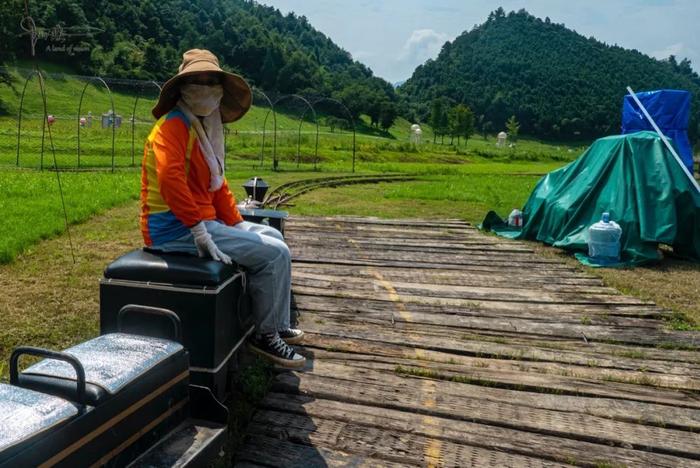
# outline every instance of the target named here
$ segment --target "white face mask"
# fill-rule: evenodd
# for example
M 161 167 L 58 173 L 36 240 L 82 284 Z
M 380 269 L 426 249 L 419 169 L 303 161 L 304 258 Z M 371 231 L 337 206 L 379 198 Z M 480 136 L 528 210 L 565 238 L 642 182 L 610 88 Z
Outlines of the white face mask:
M 213 85 L 186 84 L 180 87 L 181 97 L 194 114 L 198 116 L 207 116 L 217 109 L 223 96 L 223 87 L 221 84 Z

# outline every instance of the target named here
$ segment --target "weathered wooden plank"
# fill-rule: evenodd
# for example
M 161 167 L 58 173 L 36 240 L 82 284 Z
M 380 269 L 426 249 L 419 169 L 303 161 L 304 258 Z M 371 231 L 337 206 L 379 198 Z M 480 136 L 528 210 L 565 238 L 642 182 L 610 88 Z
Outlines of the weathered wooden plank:
M 430 231 L 442 229 L 449 229 L 474 233 L 479 233 L 478 230 L 465 223 L 443 222 L 439 220 L 433 221 L 421 221 L 415 222 L 399 220 L 392 220 L 387 222 L 370 220 L 363 222 L 359 221 L 355 222 L 341 219 L 337 219 L 330 222 L 323 220 L 309 218 L 305 218 L 296 221 L 292 224 L 296 227 L 311 226 L 321 227 L 329 230 L 348 229 L 401 229 L 406 228 Z
M 687 399 L 686 394 L 698 391 L 699 383 L 697 379 L 672 376 L 651 375 L 647 372 L 615 371 L 596 372 L 596 369 L 576 369 L 579 374 L 571 373 L 563 374 L 557 371 L 556 366 L 532 365 L 521 361 L 510 368 L 502 363 L 491 364 L 491 360 L 472 361 L 467 365 L 449 362 L 430 362 L 423 359 L 390 357 L 359 353 L 349 353 L 335 350 L 315 349 L 309 353 L 314 359 L 383 372 L 416 373 L 441 380 L 461 382 L 484 386 L 579 396 L 612 398 L 671 405 L 689 405 L 700 409 L 700 402 Z
M 330 366 L 319 361 L 313 363 L 313 370 L 300 376 L 295 373 L 279 374 L 273 382 L 273 391 L 298 394 L 368 406 L 373 406 L 446 418 L 455 419 L 572 439 L 624 447 L 694 459 L 700 458 L 700 437 L 693 433 L 672 429 L 624 422 L 578 413 L 527 407 L 520 402 L 522 392 L 513 391 L 511 401 L 492 401 L 482 397 L 484 387 L 409 377 L 402 382 L 402 377 L 363 369 L 359 371 L 349 366 Z M 431 398 L 431 405 L 423 405 L 427 398 Z M 322 371 L 333 375 L 319 375 Z
M 475 228 L 468 222 L 458 219 L 427 219 L 413 218 L 391 219 L 372 217 L 334 216 L 333 217 L 313 216 L 311 217 L 307 216 L 301 217 L 291 216 L 289 221 L 293 221 L 293 225 L 303 222 L 317 223 L 321 225 L 336 224 L 354 224 L 367 225 L 410 226 L 423 226 L 427 227 L 444 226 L 452 226 L 475 230 Z
M 514 268 L 518 269 L 521 265 L 494 265 L 487 262 L 467 263 L 437 263 L 413 260 L 409 261 L 399 260 L 386 260 L 367 258 L 337 258 L 320 251 L 310 251 L 303 254 L 292 252 L 292 262 L 334 264 L 342 267 L 347 265 L 364 266 L 374 266 L 388 268 L 434 269 L 443 270 L 459 270 L 502 273 L 506 273 Z M 557 266 L 550 268 L 527 265 L 531 273 L 539 275 L 549 274 L 553 276 L 561 275 L 575 277 L 576 269 L 564 266 Z
M 516 308 L 531 311 L 537 311 L 543 314 L 554 314 L 558 312 L 579 313 L 585 314 L 589 310 L 598 310 L 604 313 L 625 309 L 634 311 L 645 310 L 649 312 L 659 312 L 658 308 L 652 305 L 638 304 L 611 303 L 593 300 L 576 302 L 572 300 L 553 301 L 509 300 L 504 300 L 496 298 L 484 298 L 474 297 L 460 298 L 422 295 L 405 293 L 400 295 L 396 290 L 377 287 L 367 290 L 356 290 L 341 287 L 329 288 L 324 285 L 310 285 L 311 282 L 293 278 L 293 289 L 295 294 L 301 294 L 322 297 L 363 300 L 370 293 L 374 300 L 397 303 L 432 305 L 474 310 L 486 309 L 491 310 L 512 311 Z
M 697 333 L 661 329 L 661 322 L 654 321 L 658 313 L 654 307 L 645 311 L 644 306 L 597 304 L 538 303 L 510 301 L 474 300 L 447 298 L 438 298 L 415 295 L 403 295 L 397 298 L 396 292 L 372 293 L 375 302 L 385 302 L 395 305 L 393 312 L 404 311 L 402 321 L 466 328 L 479 328 L 485 330 L 498 330 L 510 333 L 526 333 L 539 334 L 557 331 L 564 333 L 555 336 L 574 337 L 618 342 L 639 343 L 650 345 L 677 341 L 678 345 L 697 346 L 699 337 Z M 321 299 L 328 298 L 332 309 L 332 300 L 339 299 L 363 301 L 369 292 L 342 291 L 304 286 L 295 284 L 292 291 L 295 297 L 309 296 Z M 637 326 L 614 327 L 614 320 L 601 320 L 594 325 L 588 314 L 613 315 L 624 307 L 629 307 L 628 313 L 632 315 L 646 315 L 649 319 L 639 321 Z M 580 314 L 580 323 L 543 322 L 518 318 L 518 309 L 531 314 L 540 313 L 544 316 L 555 317 L 560 313 L 573 314 Z M 455 310 L 435 318 L 435 313 L 409 312 L 412 304 L 433 307 L 442 307 L 444 311 Z M 478 311 L 489 311 L 486 315 L 496 318 L 506 316 L 512 316 L 508 320 L 492 321 L 487 318 L 480 319 Z M 393 322 L 397 319 L 391 315 L 392 309 L 387 303 L 386 312 L 386 319 Z M 356 314 L 348 314 L 348 320 L 363 319 Z M 645 329 L 641 335 L 639 328 Z
M 268 410 L 257 413 L 247 432 L 284 440 L 288 440 L 317 447 L 331 447 L 335 450 L 362 456 L 371 456 L 379 459 L 411 466 L 461 466 L 465 464 L 472 466 L 488 466 L 501 467 L 506 466 L 551 467 L 572 465 L 549 461 L 536 457 L 508 453 L 467 445 L 412 432 L 396 431 L 389 427 L 377 427 L 336 420 L 320 418 L 313 419 L 295 414 Z
M 455 224 L 467 226 L 473 226 L 469 222 L 459 218 L 385 218 L 373 216 L 334 215 L 332 216 L 301 216 L 291 215 L 290 219 L 295 221 L 330 222 L 334 223 L 339 222 L 362 224 L 396 224 L 401 225 L 413 223 L 420 224 L 438 223 Z
M 340 268 L 336 265 L 332 265 L 301 263 L 294 263 L 292 266 L 294 273 L 322 275 L 330 275 L 342 278 L 374 278 L 378 273 L 388 281 L 401 281 L 425 284 L 434 284 L 464 286 L 477 286 L 486 288 L 529 289 L 575 294 L 579 292 L 594 294 L 605 294 L 618 295 L 622 294 L 616 289 L 603 286 L 601 279 L 576 276 L 564 278 L 553 278 L 547 275 L 502 273 L 489 273 L 471 272 L 467 270 L 448 270 L 444 271 L 423 269 L 418 271 L 350 265 Z
M 508 256 L 501 256 L 485 254 L 440 253 L 404 252 L 399 251 L 389 252 L 384 249 L 372 252 L 362 249 L 355 249 L 341 248 L 331 249 L 327 247 L 316 248 L 303 246 L 298 246 L 292 249 L 293 257 L 305 257 L 310 255 L 323 254 L 324 258 L 330 258 L 338 260 L 368 260 L 379 261 L 383 260 L 395 262 L 415 262 L 445 265 L 470 265 L 499 266 L 511 269 L 530 268 L 552 270 L 571 270 L 571 268 L 557 261 L 539 257 L 533 258 L 512 254 Z
M 345 245 L 351 238 L 357 247 L 361 247 L 361 243 L 375 244 L 380 241 L 395 244 L 416 244 L 427 243 L 439 246 L 444 246 L 448 244 L 469 248 L 479 246 L 483 246 L 490 249 L 513 250 L 523 253 L 535 253 L 532 248 L 521 243 L 507 242 L 497 238 L 492 239 L 481 237 L 473 237 L 467 238 L 457 235 L 446 235 L 438 237 L 434 236 L 429 237 L 418 234 L 408 234 L 400 236 L 383 237 L 379 238 L 371 233 L 338 233 L 322 231 L 304 231 L 286 234 L 287 243 L 302 243 L 306 240 L 314 241 L 320 238 L 321 241 L 336 242 L 338 246 Z
M 322 230 L 331 232 L 352 234 L 357 233 L 372 234 L 378 237 L 399 237 L 408 235 L 415 236 L 422 236 L 428 238 L 440 238 L 446 236 L 452 236 L 465 238 L 482 238 L 485 236 L 477 231 L 450 226 L 441 227 L 401 226 L 367 225 L 354 225 L 334 223 L 330 225 L 323 223 L 297 222 L 289 226 L 290 232 L 303 231 L 318 231 Z
M 698 433 L 700 426 L 700 410 L 697 409 L 624 399 L 601 397 L 593 398 L 555 393 L 546 393 L 472 384 L 460 382 L 440 381 L 434 384 L 441 395 L 454 395 L 458 397 L 467 397 L 518 405 L 528 408 L 534 408 L 571 413 L 578 413 L 636 424 L 655 426 L 693 433 Z M 316 360 L 310 367 L 317 376 L 342 379 L 380 385 L 384 383 L 388 389 L 393 385 L 403 389 L 406 385 L 421 386 L 416 383 L 411 383 L 409 379 L 414 379 L 427 380 L 401 373 L 383 373 L 370 370 L 355 371 L 340 364 L 318 367 Z M 308 374 L 300 374 L 303 379 Z
M 313 241 L 304 239 L 286 242 L 292 251 L 300 249 L 326 249 L 347 248 L 351 247 L 359 249 L 366 253 L 381 252 L 416 254 L 424 257 L 436 255 L 468 255 L 478 257 L 487 254 L 497 259 L 525 262 L 541 263 L 541 257 L 536 256 L 532 251 L 492 246 L 487 245 L 441 246 L 416 245 L 412 246 L 404 242 L 396 243 L 379 243 L 360 241 L 349 238 L 342 242 L 338 240 L 334 241 L 327 239 L 320 241 Z
M 362 323 L 372 323 L 402 329 L 406 328 L 405 323 L 430 325 L 431 329 L 439 332 L 442 327 L 448 331 L 459 331 L 464 328 L 468 328 L 467 332 L 485 332 L 504 331 L 511 335 L 519 332 L 536 339 L 538 334 L 529 329 L 531 324 L 573 329 L 584 323 L 584 330 L 589 329 L 594 333 L 590 335 L 584 331 L 587 338 L 596 339 L 596 333 L 614 331 L 620 329 L 632 332 L 647 328 L 652 333 L 665 326 L 665 322 L 655 319 L 641 320 L 635 317 L 596 315 L 591 318 L 582 314 L 570 314 L 564 313 L 553 316 L 537 316 L 535 312 L 527 311 L 521 314 L 498 311 L 468 309 L 460 310 L 439 309 L 434 306 L 408 304 L 398 309 L 394 307 L 387 307 L 387 302 L 383 303 L 385 307 L 365 308 L 360 305 L 337 308 L 332 302 L 324 305 L 320 297 L 297 295 L 294 308 L 299 313 L 309 313 L 339 320 L 350 320 Z M 579 333 L 555 336 L 574 339 L 582 338 Z M 313 304 L 304 299 L 310 299 L 317 301 Z M 481 327 L 482 323 L 488 323 L 489 327 Z M 508 327 L 496 326 L 500 323 Z M 417 310 L 418 307 L 428 310 Z M 506 339 L 505 333 L 500 334 Z
M 464 236 L 457 234 L 429 235 L 409 232 L 401 234 L 392 234 L 365 232 L 338 232 L 315 231 L 306 231 L 296 232 L 286 237 L 287 243 L 298 247 L 305 245 L 312 248 L 322 248 L 328 245 L 342 246 L 352 244 L 354 247 L 374 251 L 383 246 L 389 247 L 393 249 L 404 248 L 408 251 L 422 252 L 422 249 L 437 249 L 442 252 L 469 253 L 478 253 L 475 249 L 479 247 L 498 252 L 542 258 L 533 248 L 522 243 L 507 242 L 497 238 L 490 239 L 482 236 Z
M 359 248 L 375 249 L 380 247 L 393 248 L 404 248 L 408 250 L 437 249 L 444 252 L 460 251 L 464 250 L 473 251 L 480 248 L 505 253 L 511 253 L 536 257 L 537 255 L 533 249 L 520 243 L 504 242 L 497 239 L 481 238 L 471 238 L 465 239 L 453 236 L 448 238 L 434 237 L 422 237 L 418 238 L 408 237 L 394 237 L 358 236 L 341 233 L 323 232 L 314 233 L 310 232 L 302 232 L 286 237 L 288 245 L 310 246 L 319 247 L 330 245 L 342 246 L 350 243 Z
M 561 336 L 552 336 L 505 330 L 451 328 L 426 324 L 396 320 L 397 314 L 385 317 L 348 318 L 340 314 L 306 312 L 301 315 L 313 323 L 304 326 L 310 331 L 329 336 L 354 337 L 382 343 L 393 342 L 406 342 L 419 348 L 432 349 L 448 352 L 486 357 L 490 355 L 494 357 L 516 358 L 538 356 L 545 354 L 556 356 L 570 350 L 573 356 L 596 356 L 611 360 L 619 357 L 640 355 L 643 360 L 653 359 L 694 364 L 700 362 L 696 351 L 678 351 L 619 342 L 615 343 L 594 341 L 581 338 Z M 372 331 L 380 326 L 384 332 L 380 335 Z M 683 353 L 679 357 L 676 353 Z
M 669 330 L 662 328 L 632 326 L 598 325 L 552 322 L 541 322 L 511 318 L 484 318 L 462 315 L 442 315 L 418 313 L 410 313 L 402 310 L 401 313 L 391 313 L 382 317 L 346 316 L 348 322 L 373 323 L 380 325 L 386 323 L 396 328 L 404 329 L 408 332 L 419 329 L 433 328 L 437 332 L 441 329 L 451 328 L 466 332 L 492 332 L 505 338 L 512 336 L 526 336 L 536 339 L 550 339 L 554 338 L 571 339 L 584 337 L 587 342 L 594 341 L 649 346 L 671 343 L 694 349 L 700 348 L 700 340 L 697 333 L 692 332 Z M 317 311 L 307 311 L 307 313 L 314 315 Z
M 260 464 L 264 466 L 282 466 L 290 468 L 324 468 L 328 467 L 369 468 L 381 467 L 398 468 L 406 466 L 405 464 L 392 462 L 368 456 L 350 454 L 324 447 L 316 447 L 308 445 L 298 444 L 288 441 L 259 434 L 255 434 L 247 440 L 241 451 L 235 455 L 234 467 L 244 467 L 251 463 Z
M 395 303 L 389 300 L 372 302 L 376 307 L 362 307 L 367 301 L 362 304 L 337 307 L 332 300 L 324 306 L 322 300 L 332 298 L 322 293 L 310 294 L 302 288 L 302 293 L 295 293 L 295 309 L 302 314 L 307 313 L 316 316 L 315 320 L 330 318 L 342 323 L 377 324 L 383 327 L 389 326 L 397 330 L 413 331 L 422 328 L 425 333 L 460 337 L 475 334 L 500 337 L 505 340 L 516 338 L 542 341 L 543 334 L 555 329 L 563 332 L 547 335 L 546 339 L 567 340 L 578 340 L 589 343 L 593 340 L 650 346 L 656 345 L 664 347 L 679 335 L 683 339 L 684 332 L 666 331 L 661 328 L 664 322 L 651 318 L 635 322 L 631 319 L 606 315 L 605 309 L 598 310 L 586 305 L 570 306 L 558 316 L 554 310 L 547 316 L 548 309 L 554 309 L 557 304 L 548 304 L 548 308 L 529 307 L 520 315 L 515 308 L 493 308 L 470 305 L 460 311 L 450 304 L 439 310 L 440 305 L 428 303 L 422 304 L 403 302 Z M 691 332 L 686 349 L 694 343 Z M 609 334 L 618 333 L 620 334 L 608 339 Z M 543 314 L 540 318 L 535 316 L 538 311 Z M 592 320 L 596 313 L 600 319 Z M 633 318 L 638 310 L 634 309 Z
M 368 237 L 362 238 L 349 238 L 343 235 L 324 232 L 317 234 L 296 234 L 287 240 L 288 245 L 342 245 L 349 241 L 362 248 L 384 247 L 393 249 L 402 248 L 409 250 L 418 249 L 422 251 L 427 248 L 445 251 L 459 251 L 463 250 L 472 251 L 479 250 L 501 252 L 513 252 L 529 254 L 535 254 L 534 250 L 519 244 L 498 242 L 486 240 L 432 240 L 428 239 L 412 240 L 402 240 L 400 244 L 393 239 L 387 240 Z
M 315 272 L 319 274 L 332 274 L 337 276 L 350 277 L 357 276 L 372 277 L 378 272 L 388 280 L 407 280 L 429 282 L 436 284 L 449 284 L 454 281 L 458 285 L 462 280 L 468 284 L 487 286 L 491 284 L 500 284 L 504 283 L 513 287 L 543 288 L 549 285 L 557 286 L 562 285 L 573 288 L 578 287 L 598 287 L 613 294 L 621 294 L 616 289 L 603 286 L 600 278 L 576 272 L 565 276 L 554 276 L 534 273 L 529 270 L 501 272 L 489 272 L 464 270 L 443 270 L 439 269 L 431 270 L 424 269 L 417 271 L 410 269 L 387 268 L 379 266 L 367 267 L 360 265 L 344 265 L 340 267 L 336 264 L 294 262 L 293 266 L 294 270 L 299 271 Z
M 495 387 L 514 391 L 511 397 L 516 398 L 516 393 L 522 391 L 568 395 L 573 396 L 603 398 L 634 401 L 651 404 L 681 407 L 697 412 L 700 408 L 700 394 L 692 391 L 681 391 L 656 387 L 615 382 L 599 382 L 569 376 L 547 375 L 523 372 L 514 372 L 494 370 L 485 367 L 466 369 L 462 366 L 445 363 L 432 363 L 411 359 L 392 358 L 394 362 L 382 362 L 382 357 L 363 354 L 342 353 L 333 351 L 317 350 L 307 353 L 314 358 L 313 368 L 310 372 L 317 375 L 332 376 L 334 372 L 340 369 L 347 373 L 344 377 L 352 375 L 363 376 L 368 372 L 375 376 L 384 375 L 387 381 L 398 385 L 402 380 L 395 378 L 407 375 L 411 378 L 415 373 L 419 377 L 425 375 L 439 381 L 443 393 L 450 393 L 444 384 L 457 384 L 448 388 L 456 391 L 465 392 L 461 385 L 468 384 L 474 388 Z M 431 363 L 435 370 L 434 375 L 426 371 Z M 336 360 L 329 359 L 335 354 Z M 316 354 L 320 359 L 315 359 Z
M 652 302 L 620 294 L 595 294 L 580 292 L 570 294 L 531 289 L 515 289 L 493 286 L 487 287 L 437 284 L 403 281 L 389 281 L 392 288 L 400 295 L 419 295 L 429 297 L 466 299 L 487 300 L 510 302 L 585 304 L 608 304 L 645 305 L 655 306 Z M 383 290 L 387 281 L 381 274 L 363 278 L 357 277 L 351 278 L 326 274 L 319 274 L 295 271 L 293 277 L 295 283 L 304 286 L 349 290 L 361 292 Z
M 419 414 L 372 406 L 370 407 L 332 400 L 320 399 L 299 395 L 282 394 L 273 392 L 268 395 L 260 405 L 264 408 L 294 414 L 303 417 L 299 425 L 303 428 L 308 427 L 307 420 L 312 424 L 321 419 L 328 419 L 355 423 L 378 428 L 386 428 L 399 432 L 413 433 L 439 440 L 443 440 L 511 453 L 584 466 L 598 467 L 606 463 L 610 465 L 674 467 L 680 466 L 688 461 L 680 458 L 624 448 L 579 441 L 459 420 L 436 417 L 427 417 Z
M 482 235 L 472 236 L 468 236 L 461 233 L 451 233 L 429 234 L 418 232 L 406 232 L 398 233 L 394 232 L 389 235 L 378 235 L 373 232 L 355 231 L 351 232 L 337 231 L 330 231 L 314 228 L 305 228 L 301 229 L 291 228 L 285 228 L 285 235 L 287 239 L 292 240 L 298 235 L 303 236 L 316 236 L 320 234 L 326 235 L 330 238 L 343 239 L 351 238 L 357 240 L 373 241 L 380 238 L 386 240 L 416 242 L 424 241 L 437 242 L 453 242 L 462 243 L 467 245 L 471 243 L 483 244 L 485 243 L 497 245 L 517 245 L 516 243 L 499 238 L 489 238 Z
M 495 238 L 495 236 L 489 235 L 471 227 L 458 224 L 413 224 L 409 223 L 405 225 L 392 224 L 360 223 L 340 223 L 333 222 L 329 223 L 317 222 L 304 221 L 289 223 L 286 225 L 295 230 L 320 230 L 328 232 L 340 232 L 344 231 L 361 232 L 392 232 L 400 236 L 402 232 L 411 231 L 428 235 L 443 235 L 447 234 L 471 236 L 480 236 L 484 238 Z M 501 239 L 506 242 L 511 241 L 510 239 Z
M 700 353 L 696 352 L 591 342 L 586 343 L 581 340 L 564 340 L 550 339 L 530 340 L 521 336 L 505 338 L 501 335 L 497 336 L 471 333 L 451 333 L 444 331 L 434 333 L 425 329 L 407 331 L 384 326 L 378 334 L 375 325 L 340 321 L 331 318 L 311 319 L 304 314 L 303 323 L 305 331 L 330 337 L 356 339 L 381 344 L 408 345 L 416 348 L 477 357 L 516 359 L 535 361 L 568 363 L 585 365 L 590 361 L 595 361 L 600 366 L 625 369 L 644 368 L 655 364 L 649 361 L 666 362 L 673 366 L 687 366 L 696 370 L 700 360 Z
M 488 380 L 512 386 L 525 385 L 533 385 L 548 388 L 566 390 L 572 393 L 586 393 L 592 387 L 591 380 L 597 380 L 599 385 L 604 384 L 603 392 L 610 390 L 624 397 L 629 388 L 617 383 L 626 383 L 686 390 L 700 390 L 700 366 L 673 366 L 663 362 L 652 362 L 647 366 L 640 366 L 629 368 L 601 365 L 598 361 L 590 360 L 580 364 L 576 364 L 467 356 L 428 350 L 423 350 L 401 345 L 380 344 L 359 340 L 330 338 L 312 333 L 307 333 L 304 345 L 306 349 L 314 349 L 312 356 L 316 359 L 324 358 L 335 361 L 349 359 L 344 354 L 328 354 L 323 351 L 349 353 L 382 357 L 381 362 L 385 362 L 416 367 L 427 367 L 439 372 L 445 371 L 447 376 L 463 375 L 476 380 Z M 359 355 L 356 359 L 367 359 Z
M 577 311 L 559 310 L 549 314 L 543 313 L 541 309 L 524 309 L 515 304 L 510 308 L 466 307 L 457 307 L 449 305 L 435 304 L 402 303 L 401 308 L 409 313 L 416 313 L 515 318 L 544 322 L 558 321 L 562 323 L 584 323 L 600 325 L 607 324 L 641 326 L 656 326 L 662 318 L 670 316 L 669 312 L 651 307 L 616 307 L 582 306 Z M 369 299 L 342 298 L 301 294 L 297 292 L 294 296 L 294 303 L 300 311 L 306 310 L 320 312 L 340 313 L 349 315 L 366 314 L 389 314 L 397 311 L 396 304 L 388 301 Z

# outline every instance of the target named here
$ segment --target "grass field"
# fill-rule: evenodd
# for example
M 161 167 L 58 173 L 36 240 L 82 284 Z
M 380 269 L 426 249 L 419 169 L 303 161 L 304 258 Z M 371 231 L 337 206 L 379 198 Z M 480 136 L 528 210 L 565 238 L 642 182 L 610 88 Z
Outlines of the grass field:
M 42 172 L 26 170 L 2 170 L 0 174 L 0 213 L 0 263 L 5 263 L 14 259 L 16 255 L 39 240 L 54 236 L 65 230 L 65 222 L 56 174 L 49 171 Z M 69 224 L 84 221 L 94 214 L 138 197 L 138 180 L 133 172 L 102 173 L 90 172 L 86 173 L 60 173 Z
M 27 77 L 26 63 L 20 63 L 19 68 L 11 69 L 12 87 L 0 86 L 0 101 L 3 105 L 4 116 L 0 111 L 0 165 L 16 165 L 18 159 L 20 166 L 32 168 L 53 166 L 53 147 L 59 167 L 109 167 L 112 163 L 112 140 L 114 136 L 115 165 L 123 167 L 138 165 L 144 141 L 153 123 L 150 111 L 157 96 L 157 88 L 150 86 L 139 92 L 136 86 L 116 85 L 110 96 L 103 84 L 67 74 L 58 75 L 54 72 L 71 72 L 54 65 L 45 65 L 51 73 L 46 80 L 47 111 L 58 118 L 48 131 L 43 129 L 43 107 L 37 78 L 28 81 L 22 113 L 18 158 L 17 151 L 18 115 L 21 94 Z M 325 124 L 325 116 L 332 110 L 327 103 L 318 105 L 318 151 L 316 147 L 316 127 L 307 108 L 299 101 L 285 101 L 276 114 L 277 134 L 273 137 L 273 119 L 265 102 L 258 98 L 249 112 L 241 121 L 228 125 L 227 156 L 233 160 L 263 161 L 263 167 L 271 167 L 274 152 L 283 169 L 295 169 L 297 160 L 311 164 L 317 159 L 322 168 L 331 163 L 335 170 L 351 170 L 353 139 L 349 131 L 336 128 L 334 132 Z M 466 144 L 452 145 L 445 139 L 445 144 L 433 144 L 433 130 L 424 125 L 423 143 L 417 147 L 409 142 L 409 122 L 400 118 L 387 133 L 371 127 L 364 116 L 357 124 L 356 157 L 358 168 L 377 162 L 463 163 L 471 160 L 530 161 L 566 161 L 574 159 L 584 148 L 584 144 L 550 144 L 523 138 L 512 148 L 496 148 L 494 139 L 476 135 Z M 122 126 L 114 131 L 100 127 L 100 115 L 112 108 L 123 117 Z M 79 128 L 78 117 L 87 115 L 88 111 L 92 111 L 93 121 L 90 127 Z M 299 127 L 299 119 L 303 113 L 306 118 Z M 42 135 L 44 150 L 43 162 L 41 157 Z M 78 140 L 80 140 L 80 158 L 78 158 Z M 81 105 L 80 98 L 84 89 L 85 93 Z
M 0 191 L 6 195 L 0 203 L 6 216 L 0 223 L 3 233 L 0 237 L 0 262 L 8 262 L 33 243 L 64 231 L 64 222 L 55 173 L 26 170 L 54 166 L 54 147 L 57 167 L 74 168 L 78 166 L 78 134 L 80 138 L 80 165 L 96 168 L 111 168 L 112 130 L 99 127 L 99 115 L 113 106 L 124 118 L 123 125 L 115 131 L 115 159 L 118 170 L 113 176 L 102 172 L 61 172 L 69 222 L 76 223 L 117 204 L 138 196 L 138 171 L 144 140 L 153 123 L 149 110 L 154 102 L 156 87 L 147 88 L 137 102 L 136 89 L 120 85 L 109 95 L 103 85 L 71 75 L 55 75 L 67 71 L 54 64 L 47 66 L 46 88 L 48 111 L 58 117 L 49 134 L 42 131 L 43 109 L 36 77 L 29 81 L 23 107 L 19 157 L 21 169 L 17 169 L 17 134 L 19 99 L 27 76 L 26 63 L 11 72 L 13 87 L 0 86 L 0 99 L 4 104 L 6 115 L 0 119 Z M 370 127 L 364 118 L 359 124 L 356 145 L 356 166 L 359 173 L 396 172 L 416 175 L 416 182 L 388 186 L 380 185 L 359 189 L 360 200 L 351 199 L 327 207 L 322 201 L 297 207 L 302 213 L 349 213 L 361 207 L 364 213 L 373 212 L 378 204 L 395 207 L 390 212 L 410 216 L 413 206 L 433 206 L 435 210 L 477 222 L 490 207 L 505 211 L 522 204 L 539 176 L 572 159 L 581 152 L 582 147 L 555 145 L 522 138 L 514 148 L 495 148 L 494 140 L 475 136 L 465 145 L 433 144 L 431 128 L 425 127 L 424 142 L 417 146 L 408 142 L 409 122 L 401 119 L 386 133 Z M 317 153 L 315 127 L 310 121 L 303 121 L 298 139 L 299 115 L 305 108 L 285 106 L 277 116 L 277 154 L 281 171 L 272 172 L 272 121 L 267 108 L 254 106 L 244 119 L 230 126 L 227 140 L 228 176 L 236 187 L 254 173 L 275 184 L 294 179 L 348 172 L 352 166 L 352 136 L 347 132 L 320 126 Z M 78 129 L 78 108 L 83 89 L 85 89 L 80 116 L 91 110 L 95 119 L 91 127 Z M 262 148 L 262 130 L 267 117 L 268 121 L 264 152 Z M 133 112 L 135 116 L 133 133 L 129 118 Z M 45 150 L 41 157 L 42 132 Z M 258 164 L 262 153 L 263 165 Z
M 292 208 L 298 214 L 352 214 L 356 213 L 371 214 L 380 206 L 398 216 L 411 216 L 421 210 L 420 206 L 434 205 L 436 213 L 443 213 L 477 222 L 489 209 L 494 208 L 504 212 L 522 204 L 538 179 L 538 175 L 552 169 L 553 163 L 526 164 L 480 163 L 459 165 L 377 164 L 372 166 L 375 172 L 402 172 L 416 175 L 417 180 L 400 184 L 378 184 L 359 187 L 344 201 L 324 202 L 322 196 Z M 39 240 L 54 236 L 64 231 L 65 223 L 55 171 L 0 169 L 0 208 L 4 216 L 0 219 L 0 264 L 12 261 L 17 255 Z M 134 169 L 119 169 L 113 174 L 109 172 L 59 172 L 61 180 L 69 223 L 75 224 L 116 205 L 139 198 L 140 170 Z M 280 172 L 255 169 L 251 163 L 241 162 L 236 168 L 229 171 L 227 176 L 237 197 L 241 200 L 245 195 L 241 185 L 252 175 L 260 175 L 273 186 L 292 180 L 342 174 L 342 172 L 326 171 L 322 173 L 307 170 Z

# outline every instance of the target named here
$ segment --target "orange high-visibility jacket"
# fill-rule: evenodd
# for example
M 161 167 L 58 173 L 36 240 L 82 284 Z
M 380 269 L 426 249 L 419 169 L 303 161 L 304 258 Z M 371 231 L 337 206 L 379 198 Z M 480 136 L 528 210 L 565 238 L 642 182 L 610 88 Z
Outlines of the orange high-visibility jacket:
M 175 108 L 157 120 L 146 141 L 142 169 L 141 200 L 141 214 L 140 223 L 144 241 L 147 246 L 158 245 L 178 238 L 188 233 L 190 228 L 202 220 L 219 220 L 229 225 L 234 225 L 243 220 L 236 206 L 235 201 L 226 181 L 219 190 L 210 193 L 210 171 L 200 148 L 196 131 L 187 118 L 179 109 Z

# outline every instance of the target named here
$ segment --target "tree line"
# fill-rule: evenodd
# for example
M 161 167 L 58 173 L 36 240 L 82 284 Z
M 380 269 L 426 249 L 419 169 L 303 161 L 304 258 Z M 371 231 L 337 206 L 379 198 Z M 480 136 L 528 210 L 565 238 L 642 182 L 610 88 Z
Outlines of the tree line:
M 322 33 L 313 28 L 305 17 L 292 13 L 284 15 L 277 9 L 249 0 L 144 0 L 137 2 L 124 2 L 120 0 L 30 0 L 31 14 L 36 24 L 48 31 L 63 31 L 62 37 L 39 38 L 36 49 L 40 60 L 55 61 L 68 66 L 79 74 L 163 81 L 176 74 L 183 51 L 192 48 L 207 48 L 218 56 L 223 67 L 244 75 L 251 84 L 266 91 L 285 94 L 295 93 L 333 97 L 346 104 L 355 118 L 362 114 L 370 115 L 374 125 L 385 126 L 398 112 L 398 101 L 393 86 L 379 77 Z M 28 58 L 30 54 L 29 40 L 20 27 L 24 9 L 23 0 L 3 0 L 3 14 L 0 18 L 0 64 Z
M 669 88 L 689 90 L 693 95 L 692 112 L 689 133 L 695 139 L 700 132 L 700 76 L 692 70 L 689 59 L 678 60 L 672 56 L 660 62 L 637 51 L 603 43 L 591 37 L 587 38 L 558 24 L 532 16 L 524 10 L 507 13 L 500 8 L 490 14 L 486 22 L 463 33 L 453 41 L 445 43 L 438 57 L 418 67 L 410 78 L 398 90 L 401 100 L 407 103 L 409 117 L 423 121 L 432 120 L 434 100 L 441 98 L 470 106 L 474 114 L 476 130 L 480 132 L 497 132 L 504 129 L 506 121 L 513 114 L 521 126 L 521 132 L 540 137 L 567 140 L 589 139 L 620 131 L 622 100 L 628 84 L 637 91 Z
M 473 132 L 494 133 L 503 129 L 511 115 L 519 122 L 523 133 L 541 137 L 568 140 L 588 139 L 619 131 L 621 102 L 628 84 L 636 90 L 671 88 L 690 90 L 694 97 L 689 132 L 692 140 L 700 134 L 700 80 L 687 59 L 658 61 L 639 52 L 587 38 L 549 20 L 536 18 L 523 10 L 506 14 L 501 7 L 490 14 L 487 21 L 444 45 L 438 57 L 419 66 L 398 91 L 312 26 L 304 16 L 281 14 L 279 10 L 250 0 L 145 0 L 138 2 L 76 0 L 29 0 L 34 23 L 46 30 L 65 32 L 58 44 L 71 52 L 55 51 L 56 37 L 40 38 L 36 47 L 39 59 L 57 61 L 80 74 L 164 81 L 176 72 L 183 50 L 195 47 L 212 49 L 225 67 L 242 74 L 255 86 L 267 92 L 329 96 L 344 103 L 354 118 L 368 114 L 372 126 L 388 130 L 399 115 L 413 121 L 430 122 L 441 136 L 465 138 L 451 123 L 448 109 L 440 119 L 434 120 L 434 101 L 441 98 L 445 109 L 462 104 L 471 111 Z M 23 0 L 4 0 L 0 24 L 0 65 L 29 57 L 29 40 L 20 27 L 24 9 Z M 327 108 L 337 118 L 345 118 L 340 109 Z M 0 72 L 0 85 L 9 84 L 9 76 Z

